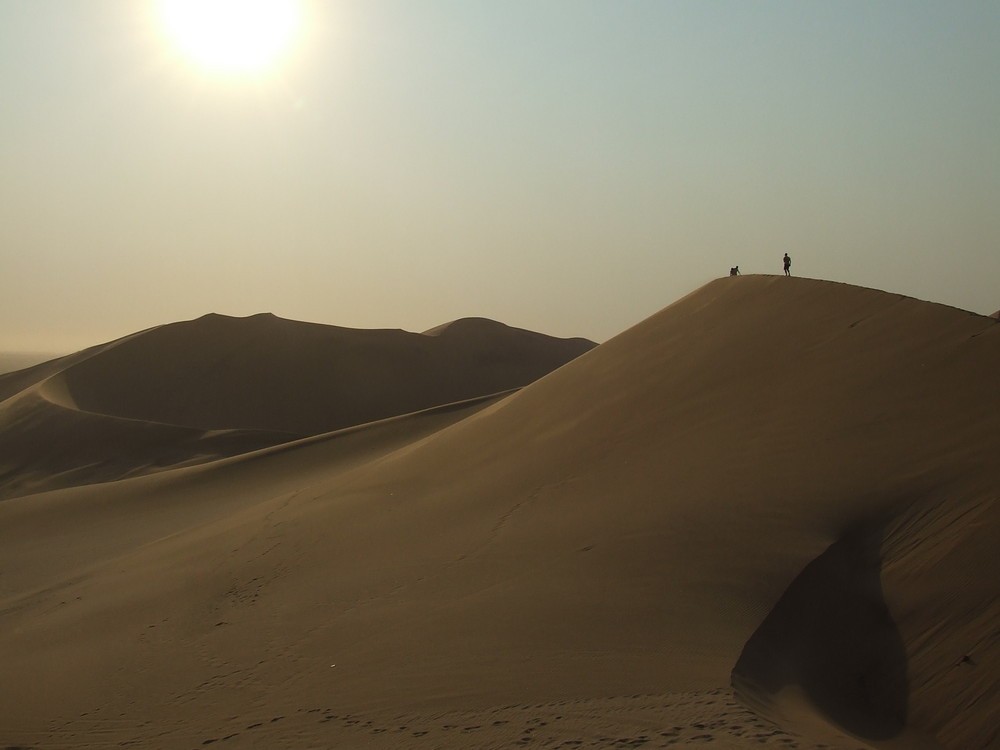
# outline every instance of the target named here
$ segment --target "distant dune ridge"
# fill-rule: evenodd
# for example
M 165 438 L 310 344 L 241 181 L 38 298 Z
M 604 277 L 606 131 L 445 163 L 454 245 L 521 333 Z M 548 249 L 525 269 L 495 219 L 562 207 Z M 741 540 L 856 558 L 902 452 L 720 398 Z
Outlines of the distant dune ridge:
M 49 353 L 9 351 L 7 352 L 0 352 L 0 375 L 30 367 L 40 363 L 60 357 L 62 353 L 51 352 Z
M 0 425 L 0 497 L 87 481 L 102 481 L 182 463 L 231 455 L 295 439 L 522 387 L 596 345 L 584 339 L 561 339 L 482 319 L 460 319 L 422 335 L 396 330 L 360 330 L 286 320 L 267 313 L 241 319 L 213 314 L 195 320 L 157 327 L 51 362 L 0 377 Z
M 185 446 L 195 430 L 233 430 L 240 441 L 270 429 L 309 437 L 107 482 L 25 494 L 0 504 L 0 745 L 30 747 L 286 748 L 655 747 L 941 748 L 968 750 L 1000 747 L 1000 579 L 996 551 L 1000 546 L 1000 416 L 994 381 L 1000 362 L 1000 327 L 990 318 L 874 290 L 798 278 L 745 276 L 714 281 L 582 356 L 570 356 L 515 392 L 400 412 L 397 390 L 376 378 L 351 380 L 361 403 L 392 402 L 391 417 L 328 432 L 337 410 L 310 406 L 318 390 L 289 388 L 237 422 L 233 406 L 205 399 L 196 410 L 170 399 L 169 384 L 193 349 L 184 326 L 204 332 L 206 393 L 277 394 L 281 360 L 299 356 L 280 319 L 205 319 L 152 330 L 31 373 L 11 373 L 0 418 L 39 441 L 64 426 L 60 410 L 138 424 L 150 439 L 115 444 L 122 465 L 147 462 L 152 448 Z M 331 383 L 364 346 L 414 364 L 450 339 L 485 371 L 506 366 L 495 350 L 467 351 L 498 324 L 470 319 L 418 335 L 389 332 L 377 345 L 340 329 L 308 332 L 351 353 L 314 361 L 316 384 Z M 141 395 L 138 371 L 164 379 L 157 396 Z M 464 399 L 459 383 L 479 370 L 440 373 Z M 243 377 L 257 367 L 264 389 Z M 498 339 L 524 337 L 501 327 Z

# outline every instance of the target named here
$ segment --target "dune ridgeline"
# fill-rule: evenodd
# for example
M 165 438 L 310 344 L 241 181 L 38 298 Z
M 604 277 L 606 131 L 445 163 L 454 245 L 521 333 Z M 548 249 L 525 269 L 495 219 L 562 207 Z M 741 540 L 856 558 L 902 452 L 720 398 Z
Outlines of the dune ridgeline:
M 213 316 L 157 328 L 0 378 L 0 747 L 300 748 L 717 747 L 984 749 L 1000 747 L 1000 605 L 996 550 L 1000 548 L 1000 411 L 993 378 L 1000 367 L 1000 328 L 993 319 L 870 289 L 795 278 L 748 276 L 714 281 L 598 347 L 469 318 L 422 334 L 314 326 L 266 316 L 238 319 Z

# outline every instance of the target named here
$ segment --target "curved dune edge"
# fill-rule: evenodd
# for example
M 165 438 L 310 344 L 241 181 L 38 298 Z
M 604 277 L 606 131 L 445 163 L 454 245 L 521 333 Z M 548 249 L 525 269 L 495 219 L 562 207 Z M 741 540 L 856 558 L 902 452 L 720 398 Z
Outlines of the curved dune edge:
M 1000 608 L 992 579 L 995 565 L 988 551 L 996 542 L 1000 514 L 992 497 L 961 490 L 943 496 L 936 492 L 883 518 L 869 521 L 850 530 L 801 572 L 747 643 L 733 672 L 734 691 L 742 703 L 791 731 L 818 738 L 831 729 L 880 749 L 993 748 L 998 736 L 995 725 L 972 717 L 999 704 L 1000 690 L 991 667 L 1000 660 L 1000 645 L 996 636 Z
M 738 700 L 779 725 L 815 737 L 834 730 L 875 747 L 937 750 L 941 745 L 910 726 L 908 664 L 905 643 L 887 605 L 882 587 L 881 530 L 876 522 L 865 523 L 847 532 L 811 563 L 793 581 L 744 648 L 733 672 L 733 684 Z
M 296 439 L 296 435 L 260 430 L 206 430 L 94 413 L 78 408 L 60 372 L 30 387 L 0 404 L 0 457 L 0 500 L 72 486 L 106 482 L 244 453 Z
M 987 748 L 995 741 L 997 584 L 997 415 L 989 408 L 1000 351 L 994 320 L 885 293 L 801 279 L 742 277 L 714 282 L 541 380 L 458 419 L 400 432 L 410 421 L 119 482 L 34 495 L 0 503 L 0 658 L 12 679 L 0 685 L 0 721 L 9 744 L 88 747 L 125 742 L 162 747 L 291 745 L 444 748 L 580 743 L 589 747 L 668 746 L 713 741 L 715 747 L 901 747 L 921 735 L 945 748 Z M 741 695 L 785 727 L 746 713 L 728 688 L 734 668 L 757 685 L 736 682 Z M 876 677 L 859 693 L 856 674 Z

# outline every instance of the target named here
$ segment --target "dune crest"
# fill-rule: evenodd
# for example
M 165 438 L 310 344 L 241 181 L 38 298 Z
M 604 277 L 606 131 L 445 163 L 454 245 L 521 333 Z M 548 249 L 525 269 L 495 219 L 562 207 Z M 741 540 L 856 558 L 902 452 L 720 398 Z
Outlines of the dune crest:
M 1000 542 L 998 423 L 992 374 L 1000 364 L 1000 328 L 989 318 L 873 290 L 795 278 L 746 276 L 712 282 L 595 349 L 508 396 L 442 412 L 425 412 L 191 467 L 0 502 L 0 659 L 11 678 L 0 685 L 0 721 L 7 744 L 87 746 L 96 731 L 104 742 L 187 749 L 201 744 L 453 748 L 543 744 L 610 748 L 704 743 L 731 749 L 763 746 L 981 749 L 995 746 L 999 652 L 995 550 Z

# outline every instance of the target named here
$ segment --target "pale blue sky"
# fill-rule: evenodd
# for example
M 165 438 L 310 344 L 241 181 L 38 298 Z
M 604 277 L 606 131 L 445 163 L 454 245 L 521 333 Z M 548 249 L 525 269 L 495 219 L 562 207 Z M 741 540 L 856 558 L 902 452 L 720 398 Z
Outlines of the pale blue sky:
M 462 316 L 483 316 L 556 335 L 607 339 L 738 264 L 747 273 L 780 273 L 782 253 L 792 254 L 794 274 L 880 288 L 987 314 L 1000 307 L 1000 2 L 981 2 L 577 0 L 332 0 L 307 4 L 308 32 L 286 66 L 258 79 L 232 82 L 184 65 L 157 30 L 153 3 L 139 0 L 0 0 L 0 349 L 74 350 L 155 325 L 215 312 L 240 316 L 268 310 L 284 317 L 353 327 L 422 330 Z

